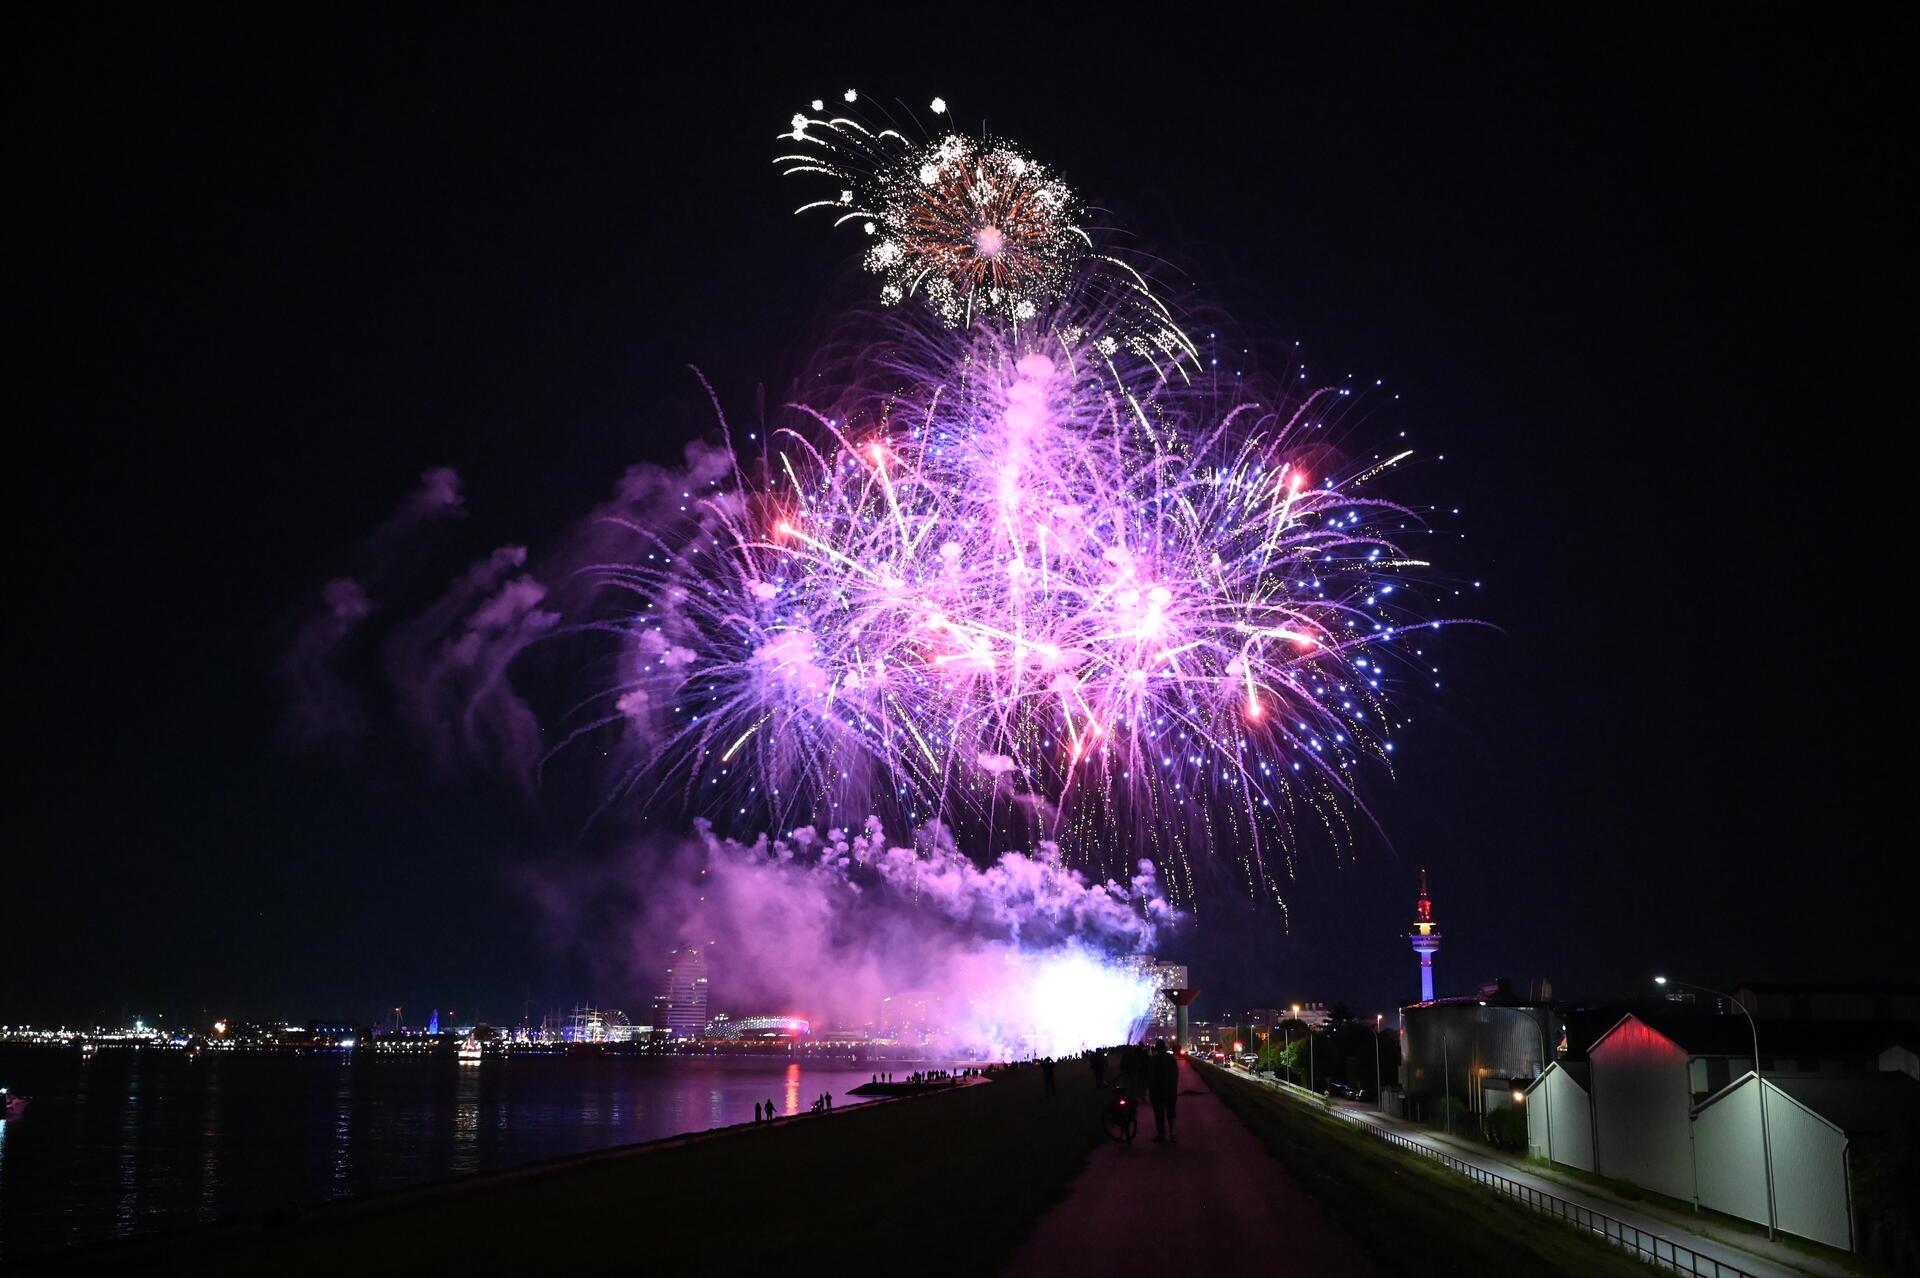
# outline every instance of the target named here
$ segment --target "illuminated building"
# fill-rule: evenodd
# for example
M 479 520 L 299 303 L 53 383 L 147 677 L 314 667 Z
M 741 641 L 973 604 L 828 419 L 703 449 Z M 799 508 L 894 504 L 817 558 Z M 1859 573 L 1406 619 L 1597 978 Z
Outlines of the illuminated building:
M 690 946 L 673 951 L 669 957 L 666 987 L 653 1023 L 674 1038 L 697 1039 L 703 1032 L 709 1019 L 709 980 L 706 956 L 700 947 Z
M 1295 1003 L 1287 1010 L 1286 1019 L 1296 1021 L 1312 1029 L 1321 1029 L 1332 1023 L 1332 1015 L 1327 1005 L 1320 1002 Z
M 810 1036 L 810 1026 L 806 1019 L 795 1017 L 764 1015 L 736 1018 L 717 1016 L 707 1027 L 707 1037 L 711 1039 L 748 1042 L 789 1041 Z
M 1421 872 L 1421 888 L 1417 903 L 1416 923 L 1409 937 L 1412 947 L 1419 957 L 1421 980 L 1421 1002 L 1429 1002 L 1434 999 L 1433 956 L 1440 947 L 1441 935 L 1432 919 L 1432 907 L 1427 888 L 1425 868 Z

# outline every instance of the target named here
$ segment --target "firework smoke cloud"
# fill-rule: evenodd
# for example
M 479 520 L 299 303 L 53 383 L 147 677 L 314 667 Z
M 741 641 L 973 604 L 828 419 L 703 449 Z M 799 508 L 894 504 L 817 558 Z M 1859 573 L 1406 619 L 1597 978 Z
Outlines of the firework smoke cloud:
M 708 949 L 717 986 L 732 1003 L 804 1016 L 818 1024 L 872 1029 L 938 1053 L 977 1059 L 1060 1053 L 1123 1040 L 1138 1029 L 1157 994 L 1148 981 L 1113 957 L 1147 950 L 1171 915 L 1151 865 L 1141 865 L 1127 882 L 1093 883 L 1061 863 L 1057 848 L 1006 854 L 982 869 L 938 825 L 923 829 L 910 847 L 889 840 L 876 820 L 856 830 L 802 828 L 745 842 L 720 837 L 703 821 L 693 838 L 643 843 L 610 882 L 538 884 L 559 925 L 571 928 L 571 903 L 587 893 L 619 899 L 612 935 L 596 934 L 588 943 L 613 950 L 625 944 L 635 968 L 650 972 L 670 947 L 689 945 Z

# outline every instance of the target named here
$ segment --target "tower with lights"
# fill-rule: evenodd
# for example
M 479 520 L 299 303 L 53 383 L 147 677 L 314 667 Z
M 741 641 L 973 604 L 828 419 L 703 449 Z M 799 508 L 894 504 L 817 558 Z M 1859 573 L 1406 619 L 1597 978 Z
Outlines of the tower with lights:
M 1428 893 L 1425 868 L 1421 869 L 1421 883 L 1414 929 L 1409 935 L 1409 941 L 1419 958 L 1421 985 L 1421 1001 L 1430 1002 L 1434 999 L 1433 957 L 1440 947 L 1441 935 L 1432 918 L 1432 906 Z

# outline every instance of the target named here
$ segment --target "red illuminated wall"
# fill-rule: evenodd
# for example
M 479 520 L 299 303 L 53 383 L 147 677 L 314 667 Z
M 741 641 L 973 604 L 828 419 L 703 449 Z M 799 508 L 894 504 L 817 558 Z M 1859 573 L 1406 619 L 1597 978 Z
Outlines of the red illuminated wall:
M 1672 1040 L 1630 1015 L 1592 1047 L 1590 1053 L 1597 1170 L 1603 1175 L 1629 1181 L 1690 1202 L 1695 1194 L 1693 1160 L 1689 1126 L 1691 1099 L 1687 1052 Z

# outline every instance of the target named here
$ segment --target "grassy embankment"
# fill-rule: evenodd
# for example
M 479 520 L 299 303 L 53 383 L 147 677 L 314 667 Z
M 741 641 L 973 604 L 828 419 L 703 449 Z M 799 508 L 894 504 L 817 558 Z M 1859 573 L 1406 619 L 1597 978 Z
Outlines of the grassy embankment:
M 1302 1100 L 1215 1067 L 1199 1067 L 1204 1080 L 1338 1223 L 1350 1230 L 1371 1258 L 1388 1272 L 1430 1276 L 1541 1273 L 1641 1276 L 1653 1269 L 1610 1244 L 1490 1192 L 1447 1169 L 1401 1151 Z
M 626 1269 L 679 1274 L 841 1272 L 879 1262 L 926 1274 L 992 1274 L 1002 1267 L 1041 1213 L 1061 1197 L 1099 1139 L 1099 1103 L 1086 1065 L 1061 1065 L 1058 1097 L 1044 1098 L 1038 1069 L 1024 1068 L 986 1085 L 699 1137 L 688 1142 L 525 1173 L 480 1177 L 424 1194 L 413 1192 L 316 1208 L 289 1221 L 218 1226 L 139 1246 L 111 1247 L 75 1259 L 85 1267 L 154 1273 L 400 1272 L 417 1263 L 432 1273 L 463 1262 L 493 1273 L 526 1264 L 535 1273 L 557 1261 L 595 1259 Z

